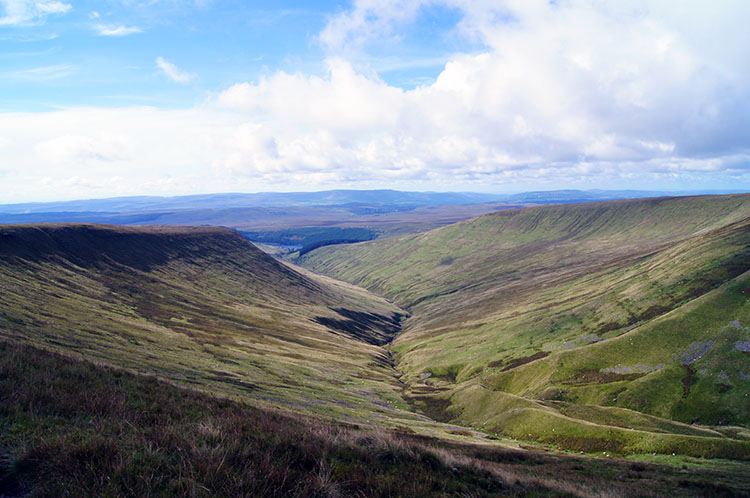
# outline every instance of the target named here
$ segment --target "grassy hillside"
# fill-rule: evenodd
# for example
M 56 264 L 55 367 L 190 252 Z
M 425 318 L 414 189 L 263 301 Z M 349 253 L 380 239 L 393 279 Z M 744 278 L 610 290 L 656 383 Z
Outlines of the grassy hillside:
M 236 232 L 215 228 L 133 228 L 79 225 L 0 226 L 0 337 L 159 376 L 207 391 L 216 391 L 271 406 L 365 420 L 385 416 L 416 418 L 400 408 L 399 384 L 387 353 L 377 345 L 389 340 L 398 329 L 399 309 L 360 289 L 324 278 L 300 273 L 255 248 Z
M 605 447 L 609 428 L 639 428 L 659 432 L 680 432 L 668 421 L 750 425 L 749 386 L 744 345 L 748 339 L 747 273 L 750 268 L 750 194 L 712 197 L 669 198 L 533 208 L 501 212 L 418 235 L 315 250 L 300 261 L 312 269 L 365 287 L 392 299 L 412 314 L 393 346 L 399 360 L 397 365 L 424 409 L 435 409 L 445 419 L 455 419 L 510 435 L 545 441 L 571 448 Z M 723 431 L 712 430 L 711 437 L 732 439 L 733 455 L 749 455 L 746 428 Z M 720 443 L 693 438 L 702 449 L 682 450 L 703 454 Z M 652 450 L 631 440 L 619 448 L 624 452 Z M 566 438 L 544 434 L 564 420 Z M 641 413 L 659 417 L 659 421 L 646 422 Z M 675 440 L 666 445 L 680 450 L 682 443 Z M 551 426 L 533 418 L 554 418 Z
M 750 386 L 750 369 L 748 365 L 748 354 L 743 346 L 750 338 L 750 308 L 747 297 L 750 289 L 750 271 L 741 276 L 673 311 L 633 329 L 625 334 L 581 348 L 555 352 L 538 361 L 485 376 L 484 383 L 493 388 L 529 397 L 607 406 L 625 407 L 678 421 L 718 425 L 750 425 L 750 400 L 746 395 Z
M 550 446 L 591 456 L 645 458 L 691 468 L 723 466 L 727 475 L 746 476 L 743 465 L 726 462 L 750 460 L 746 372 L 749 195 L 712 198 L 667 199 L 532 209 L 488 216 L 417 236 L 372 242 L 313 251 L 306 260 L 384 293 L 407 310 L 354 286 L 283 263 L 259 251 L 236 232 L 217 228 L 120 227 L 64 224 L 0 227 L 0 339 L 17 355 L 38 355 L 57 376 L 51 351 L 164 380 L 176 385 L 239 403 L 314 417 L 289 438 L 305 438 L 323 418 L 360 427 L 399 430 L 398 440 L 422 444 L 424 436 L 441 437 L 438 450 L 407 450 L 409 456 L 438 453 L 473 468 L 458 483 L 479 482 L 513 492 L 516 480 L 543 493 L 565 491 L 587 495 L 594 487 L 553 488 L 547 481 L 523 481 L 538 471 L 495 482 L 501 471 L 489 464 L 510 448 Z M 48 470 L 58 476 L 70 471 L 23 455 L 49 440 L 49 419 L 62 416 L 45 393 L 28 395 L 41 401 L 6 410 L 0 438 L 0 483 L 4 462 L 12 461 L 12 486 L 37 486 Z M 141 463 L 148 451 L 137 445 L 115 454 L 117 465 L 145 465 L 157 476 L 178 469 L 178 483 L 188 472 L 221 473 L 221 483 L 245 450 L 235 444 L 226 455 L 230 470 L 210 468 L 211 454 L 183 446 L 193 439 L 209 446 L 222 431 L 245 435 L 246 428 L 223 426 L 205 438 L 192 428 L 207 423 L 185 404 L 161 427 L 172 439 L 167 454 Z M 319 455 L 302 465 L 328 482 L 337 475 L 331 494 L 348 489 L 343 476 L 356 471 L 349 448 L 364 445 L 362 436 L 328 426 L 335 436 L 312 439 L 325 450 L 294 449 Z M 113 431 L 110 447 L 144 437 L 115 422 L 107 395 L 90 385 L 76 400 L 106 412 L 100 426 Z M 56 426 L 67 459 L 99 444 L 76 413 Z M 15 399 L 19 381 L 38 374 L 21 368 L 19 358 L 0 377 L 10 380 L 2 399 Z M 585 460 L 594 470 L 580 475 L 600 483 L 617 478 L 608 469 Z M 204 483 L 206 476 L 187 481 L 193 494 L 223 494 Z M 101 375 L 88 367 L 72 376 L 83 382 Z M 454 488 L 439 479 L 444 494 L 459 494 L 474 486 Z M 570 475 L 578 464 L 559 456 L 567 470 L 550 478 Z M 290 494 L 326 493 L 306 484 Z M 390 483 L 361 488 L 388 495 Z M 165 493 L 177 489 L 161 482 L 146 484 Z M 185 464 L 201 453 L 202 469 Z M 42 375 L 41 388 L 61 389 Z M 79 480 L 94 479 L 103 471 L 99 467 Z M 238 484 L 256 478 L 244 474 L 226 489 Z M 477 477 L 475 465 L 496 477 Z M 23 461 L 36 469 L 24 478 Z M 393 340 L 407 311 L 406 328 Z M 685 494 L 702 494 L 688 483 Z M 399 483 L 380 474 L 371 479 Z M 303 471 L 290 479 L 307 482 Z M 628 463 L 614 465 L 625 475 Z M 137 428 L 140 419 L 125 418 Z
M 690 470 L 636 462 L 609 461 L 458 444 L 400 433 L 368 431 L 308 418 L 302 419 L 179 388 L 155 379 L 72 359 L 28 346 L 20 347 L 0 340 L 0 424 L 0 496 L 318 496 L 437 496 L 662 496 L 666 494 L 689 496 L 741 496 L 750 490 L 750 475 L 742 467 L 728 466 L 719 472 L 701 468 L 690 461 Z

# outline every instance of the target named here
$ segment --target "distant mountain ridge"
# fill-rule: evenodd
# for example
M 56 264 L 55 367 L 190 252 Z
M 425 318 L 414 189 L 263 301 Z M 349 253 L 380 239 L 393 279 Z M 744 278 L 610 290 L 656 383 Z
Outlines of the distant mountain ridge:
M 494 202 L 506 199 L 506 195 L 471 193 L 405 192 L 385 189 L 383 190 L 333 190 L 313 192 L 259 193 L 230 193 L 194 195 L 171 197 L 160 197 L 144 196 L 34 203 L 10 204 L 0 205 L 0 213 L 16 214 L 58 212 L 98 212 L 107 213 L 133 211 L 147 211 L 193 209 L 220 209 L 252 207 L 313 206 L 349 205 L 355 204 L 398 205 L 463 204 Z
M 253 207 L 314 206 L 358 205 L 411 206 L 459 204 L 470 204 L 490 202 L 533 203 L 543 204 L 583 202 L 693 194 L 732 193 L 703 191 L 680 192 L 629 190 L 568 190 L 534 191 L 511 194 L 496 194 L 465 192 L 432 192 L 400 191 L 388 189 L 372 190 L 354 190 L 340 189 L 314 192 L 278 192 L 205 194 L 169 197 L 147 196 L 136 196 L 51 202 L 40 202 L 9 204 L 0 204 L 0 213 L 8 214 L 57 213 L 78 213 L 83 212 L 108 214 L 138 211 L 145 212 L 193 209 L 223 209 Z

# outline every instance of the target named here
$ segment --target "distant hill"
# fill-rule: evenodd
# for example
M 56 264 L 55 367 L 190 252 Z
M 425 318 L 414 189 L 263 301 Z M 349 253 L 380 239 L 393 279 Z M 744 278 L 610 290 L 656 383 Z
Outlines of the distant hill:
M 0 213 L 22 215 L 59 213 L 62 217 L 71 216 L 75 213 L 98 213 L 104 216 L 118 213 L 179 211 L 186 210 L 220 210 L 257 207 L 266 208 L 312 206 L 344 206 L 364 214 L 388 212 L 397 207 L 412 207 L 432 205 L 451 205 L 493 203 L 519 203 L 554 204 L 653 197 L 665 195 L 683 195 L 687 193 L 627 190 L 571 190 L 537 191 L 514 194 L 495 194 L 464 192 L 422 192 L 386 190 L 334 190 L 314 192 L 206 194 L 170 197 L 138 196 L 53 202 L 42 202 L 11 204 L 0 204 Z M 38 219 L 28 219 L 28 222 L 42 222 Z M 58 218 L 46 221 L 65 221 Z
M 469 204 L 505 201 L 508 196 L 476 193 L 408 192 L 389 190 L 331 190 L 316 192 L 259 193 L 237 193 L 194 195 L 173 197 L 151 197 L 147 196 L 37 203 L 10 204 L 0 205 L 0 213 L 17 214 L 65 212 L 99 212 L 108 213 L 132 211 L 154 211 L 196 209 L 223 209 L 253 207 L 329 206 L 337 205 L 364 206 L 376 205 L 385 206 L 409 206 L 455 204 Z
M 649 197 L 667 194 L 645 191 L 573 190 L 541 191 L 516 194 L 491 194 L 456 192 L 410 192 L 390 190 L 332 190 L 317 192 L 207 194 L 175 197 L 127 197 L 56 202 L 0 205 L 0 224 L 41 223 L 87 223 L 125 225 L 223 226 L 236 229 L 255 242 L 285 246 L 290 253 L 294 246 L 301 246 L 303 252 L 322 245 L 422 232 L 500 210 L 521 208 L 535 205 L 571 203 Z
M 131 197 L 47 203 L 0 205 L 0 224 L 43 223 L 87 223 L 125 225 L 223 226 L 241 230 L 248 235 L 259 234 L 253 241 L 286 245 L 295 245 L 294 239 L 308 238 L 311 232 L 316 232 L 317 243 L 327 240 L 331 241 L 352 240 L 336 232 L 355 230 L 369 232 L 368 238 L 420 232 L 501 209 L 524 207 L 519 203 L 492 202 L 497 196 L 484 194 L 400 192 L 388 190 L 370 191 L 351 191 L 341 190 L 308 193 L 215 194 L 177 197 Z M 323 234 L 324 229 L 332 229 L 330 234 Z M 355 239 L 360 240 L 364 237 L 359 235 Z
M 672 195 L 679 195 L 679 193 L 673 193 L 661 191 L 615 190 L 555 190 L 553 191 L 533 191 L 520 193 L 511 195 L 504 199 L 509 202 L 544 204 L 564 204 L 590 202 L 613 200 L 645 198 Z
M 507 434 L 584 450 L 606 440 L 623 452 L 645 447 L 645 438 L 612 427 L 650 431 L 657 427 L 672 433 L 750 439 L 747 429 L 722 431 L 679 424 L 750 425 L 750 402 L 745 395 L 750 387 L 744 344 L 750 340 L 749 273 L 750 269 L 750 194 L 646 199 L 506 210 L 425 233 L 346 246 L 324 247 L 306 255 L 298 261 L 311 269 L 363 286 L 394 300 L 412 314 L 394 345 L 404 377 L 426 406 L 442 406 L 437 415 Z

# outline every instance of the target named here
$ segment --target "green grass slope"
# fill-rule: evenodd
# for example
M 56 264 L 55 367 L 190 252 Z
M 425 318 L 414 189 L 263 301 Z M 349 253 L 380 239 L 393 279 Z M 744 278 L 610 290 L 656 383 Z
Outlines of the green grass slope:
M 312 269 L 360 285 L 389 297 L 412 313 L 392 348 L 399 355 L 398 367 L 425 409 L 439 407 L 447 419 L 454 418 L 477 426 L 501 428 L 499 432 L 541 440 L 541 431 L 528 430 L 529 413 L 576 423 L 565 431 L 569 440 L 557 437 L 544 440 L 577 449 L 574 439 L 582 430 L 588 440 L 607 440 L 594 434 L 602 428 L 643 429 L 680 433 L 669 421 L 750 425 L 744 347 L 748 328 L 746 271 L 750 270 L 750 195 L 722 196 L 654 199 L 546 207 L 496 213 L 419 235 L 312 251 L 301 262 Z M 733 456 L 749 454 L 745 429 L 712 432 L 713 438 L 729 438 Z M 622 451 L 652 451 L 645 446 L 630 442 L 621 446 Z M 689 452 L 703 455 L 716 441 L 712 440 Z M 501 405 L 506 421 L 491 421 L 498 412 Z M 515 408 L 502 397 L 510 395 L 520 406 Z M 638 412 L 660 418 L 648 422 Z M 517 408 L 534 412 L 511 412 Z
M 492 388 L 528 397 L 576 402 L 580 404 L 624 407 L 679 421 L 716 425 L 750 425 L 750 364 L 745 346 L 750 339 L 750 306 L 747 301 L 750 290 L 750 271 L 741 276 L 675 310 L 617 337 L 581 348 L 555 352 L 549 356 L 511 370 L 486 376 L 483 382 Z
M 234 231 L 216 228 L 121 227 L 86 225 L 21 225 L 0 227 L 0 337 L 159 376 L 187 385 L 288 409 L 364 419 L 388 415 L 412 417 L 400 410 L 399 386 L 387 353 L 377 345 L 387 341 L 398 329 L 399 309 L 364 291 L 345 284 L 299 272 L 263 253 Z
M 729 466 L 720 471 L 704 469 L 691 460 L 689 470 L 645 463 L 594 459 L 467 445 L 383 431 L 367 431 L 310 418 L 298 418 L 177 387 L 148 376 L 141 376 L 36 349 L 0 341 L 0 460 L 0 496 L 255 496 L 321 496 L 414 496 L 592 496 L 744 496 L 750 491 L 750 476 L 745 468 Z

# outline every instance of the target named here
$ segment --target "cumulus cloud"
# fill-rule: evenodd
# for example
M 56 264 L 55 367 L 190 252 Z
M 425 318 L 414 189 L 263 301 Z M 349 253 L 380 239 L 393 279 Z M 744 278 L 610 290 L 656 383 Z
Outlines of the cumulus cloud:
M 143 31 L 136 26 L 112 25 L 97 24 L 93 27 L 97 33 L 102 36 L 113 36 L 117 37 L 140 33 Z M 168 63 L 164 62 L 166 64 L 170 64 Z
M 523 30 L 506 35 L 514 39 L 499 44 L 509 48 L 453 57 L 433 84 L 408 91 L 396 89 L 375 77 L 360 74 L 340 58 L 329 61 L 327 74 L 322 77 L 281 72 L 255 83 L 236 84 L 218 96 L 217 103 L 264 121 L 263 133 L 274 139 L 278 154 L 272 158 L 239 152 L 245 145 L 255 143 L 241 136 L 232 138 L 238 145 L 228 164 L 236 172 L 242 163 L 251 172 L 268 163 L 292 171 L 294 165 L 317 164 L 351 182 L 384 176 L 410 178 L 425 174 L 464 181 L 505 183 L 543 179 L 553 182 L 575 182 L 582 174 L 598 181 L 630 172 L 654 173 L 694 171 L 710 157 L 716 171 L 736 163 L 737 151 L 747 151 L 748 128 L 728 129 L 727 122 L 748 121 L 738 109 L 747 108 L 746 84 L 738 78 L 730 91 L 729 79 L 719 80 L 686 44 L 670 40 L 677 36 L 639 19 L 637 23 L 612 34 L 613 26 L 604 25 L 582 42 L 564 42 L 568 29 L 557 25 L 558 34 L 532 36 Z M 620 34 L 628 40 L 619 47 L 610 47 L 618 60 L 612 61 L 598 44 L 615 42 Z M 706 120 L 706 113 L 724 114 Z
M 329 49 L 338 50 L 345 46 L 356 45 L 362 45 L 370 39 L 396 36 L 396 30 L 399 26 L 414 20 L 421 8 L 432 3 L 439 3 L 428 0 L 356 0 L 354 4 L 354 8 L 331 17 L 323 31 L 318 36 L 318 40 Z
M 641 0 L 619 3 L 584 0 L 466 0 L 383 2 L 363 0 L 330 19 L 320 38 L 332 52 L 321 75 L 278 71 L 256 81 L 233 84 L 193 110 L 173 111 L 138 108 L 105 110 L 69 109 L 44 114 L 0 115 L 0 136 L 9 137 L 14 145 L 4 147 L 4 161 L 26 166 L 11 179 L 36 193 L 40 177 L 60 181 L 77 175 L 78 185 L 103 185 L 125 167 L 129 174 L 108 193 L 172 192 L 319 188 L 341 186 L 447 189 L 610 188 L 735 188 L 750 183 L 750 62 L 745 53 L 750 37 L 744 25 L 750 11 L 748 1 L 726 0 L 722 9 L 691 1 Z M 358 45 L 366 50 L 369 37 L 392 37 L 402 25 L 417 19 L 425 5 L 439 4 L 459 9 L 463 14 L 456 30 L 484 47 L 473 53 L 451 55 L 434 81 L 411 90 L 397 88 L 341 56 L 337 47 Z M 160 57 L 156 63 L 170 79 L 183 84 L 194 78 Z
M 121 161 L 128 159 L 128 139 L 104 132 L 95 136 L 65 135 L 41 142 L 36 145 L 35 151 L 41 159 L 50 164 L 55 164 L 71 166 L 94 163 Z
M 378 102 L 383 113 L 394 117 L 392 127 L 378 130 L 395 137 L 407 134 L 411 139 L 410 149 L 401 151 L 408 157 L 433 164 L 474 164 L 467 170 L 504 171 L 523 163 L 529 169 L 551 164 L 561 173 L 565 164 L 612 164 L 608 171 L 651 165 L 656 160 L 684 165 L 694 158 L 703 164 L 708 156 L 720 165 L 732 163 L 727 158 L 747 152 L 750 141 L 749 64 L 741 49 L 750 43 L 744 20 L 750 12 L 750 4 L 738 0 L 728 1 L 720 10 L 695 1 L 635 1 L 624 4 L 586 0 L 551 2 L 544 0 L 424 0 L 392 1 L 357 0 L 352 9 L 332 17 L 318 39 L 333 53 L 353 45 L 365 47 L 369 40 L 392 36 L 399 26 L 414 21 L 425 7 L 439 5 L 455 8 L 463 14 L 457 30 L 486 47 L 479 53 L 452 56 L 435 82 Z M 375 97 L 370 90 L 360 92 L 359 101 L 369 106 Z M 262 84 L 245 88 L 246 95 L 265 91 Z M 341 105 L 358 110 L 356 97 Z M 439 157 L 428 157 L 429 151 L 443 150 Z M 332 73 L 330 86 L 337 85 Z
M 177 83 L 185 84 L 191 81 L 195 78 L 195 74 L 184 72 L 175 65 L 167 61 L 161 57 L 157 57 L 156 62 L 158 68 L 171 80 Z
M 341 133 L 358 134 L 396 127 L 403 91 L 386 85 L 383 81 L 356 73 L 349 63 L 340 59 L 327 60 L 327 73 L 325 77 L 309 76 L 280 72 L 268 78 L 262 78 L 257 84 L 243 83 L 232 86 L 218 96 L 218 103 L 223 106 L 240 110 L 249 114 L 265 116 L 277 121 L 283 121 L 286 126 L 330 129 Z
M 46 17 L 53 14 L 62 14 L 71 10 L 72 5 L 59 1 L 19 0 L 0 0 L 0 10 L 3 14 L 0 18 L 0 26 L 5 25 L 20 25 L 33 24 L 43 22 Z
M 2 201 L 9 202 L 36 199 L 75 198 L 132 194 L 140 192 L 164 195 L 166 186 L 171 184 L 173 194 L 195 192 L 206 188 L 213 191 L 226 190 L 232 181 L 225 176 L 215 179 L 208 178 L 212 137 L 229 134 L 239 119 L 207 110 L 161 110 L 145 107 L 107 109 L 77 108 L 40 113 L 28 112 L 0 113 L 0 137 L 7 139 L 2 149 L 4 164 L 12 165 L 3 186 Z M 111 178 L 121 178 L 113 183 Z

